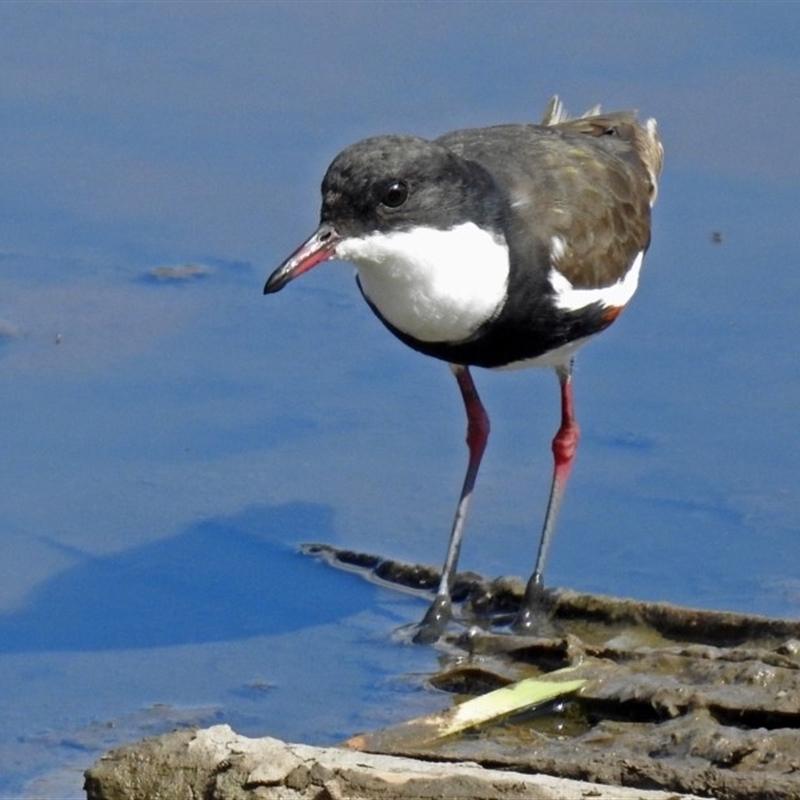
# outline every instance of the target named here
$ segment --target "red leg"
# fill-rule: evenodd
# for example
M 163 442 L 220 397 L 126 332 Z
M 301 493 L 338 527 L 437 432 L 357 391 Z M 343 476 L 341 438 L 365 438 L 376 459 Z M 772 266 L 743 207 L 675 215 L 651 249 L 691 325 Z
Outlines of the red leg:
M 452 614 L 450 596 L 453 588 L 466 518 L 475 482 L 490 431 L 490 423 L 467 366 L 451 365 L 463 398 L 467 419 L 467 433 L 466 440 L 469 452 L 469 460 L 451 531 L 447 553 L 437 594 L 416 632 L 413 641 L 425 643 L 437 641 Z
M 572 362 L 556 369 L 561 391 L 561 423 L 552 443 L 554 462 L 553 476 L 548 504 L 534 571 L 527 585 L 522 607 L 513 627 L 519 631 L 530 631 L 534 626 L 537 612 L 541 612 L 541 603 L 543 588 L 543 575 L 546 561 L 553 538 L 559 510 L 577 449 L 579 438 L 579 428 L 575 419 L 572 383 Z

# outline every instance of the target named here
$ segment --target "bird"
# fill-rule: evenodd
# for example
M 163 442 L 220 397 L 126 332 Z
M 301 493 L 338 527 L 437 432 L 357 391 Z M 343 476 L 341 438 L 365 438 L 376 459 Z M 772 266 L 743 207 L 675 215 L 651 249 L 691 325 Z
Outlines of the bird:
M 651 241 L 651 212 L 665 153 L 654 118 L 640 124 L 636 111 L 603 112 L 599 105 L 577 117 L 570 117 L 558 95 L 551 97 L 540 123 L 513 123 L 457 130 L 433 139 L 397 134 L 371 136 L 347 147 L 334 158 L 323 177 L 320 225 L 267 279 L 263 294 L 272 294 L 322 262 L 333 259 L 353 263 L 358 287 L 366 303 L 389 331 L 414 350 L 447 363 L 454 374 L 466 410 L 468 461 L 436 595 L 413 636 L 415 642 L 432 643 L 441 638 L 452 615 L 451 595 L 468 511 L 491 422 L 473 381 L 472 368 L 500 370 L 539 365 L 553 369 L 560 386 L 561 420 L 552 442 L 553 472 L 535 563 L 511 629 L 519 634 L 534 633 L 542 616 L 545 566 L 579 439 L 573 396 L 573 365 L 576 351 L 617 319 L 637 290 L 644 255 Z

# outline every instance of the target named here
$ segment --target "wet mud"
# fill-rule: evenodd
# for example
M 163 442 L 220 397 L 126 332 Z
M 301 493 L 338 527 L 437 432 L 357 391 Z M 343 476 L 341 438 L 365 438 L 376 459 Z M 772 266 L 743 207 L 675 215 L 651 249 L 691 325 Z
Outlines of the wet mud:
M 518 609 L 524 585 L 510 578 L 490 581 L 473 574 L 463 574 L 455 587 L 456 619 L 439 644 L 442 668 L 429 684 L 461 700 L 518 680 L 573 665 L 572 678 L 586 678 L 588 683 L 574 698 L 442 741 L 428 742 L 401 726 L 358 736 L 358 746 L 370 752 L 439 760 L 473 760 L 483 765 L 642 789 L 660 789 L 733 800 L 800 799 L 800 622 L 551 590 L 547 594 L 538 635 L 521 637 L 503 629 Z M 320 545 L 307 545 L 303 551 L 337 566 L 405 591 L 429 592 L 438 584 L 438 571 Z

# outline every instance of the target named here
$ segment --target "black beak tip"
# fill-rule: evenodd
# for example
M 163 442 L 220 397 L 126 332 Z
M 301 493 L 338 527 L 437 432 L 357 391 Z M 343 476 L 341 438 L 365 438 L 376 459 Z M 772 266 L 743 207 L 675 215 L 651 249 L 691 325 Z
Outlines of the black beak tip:
M 275 293 L 282 289 L 285 285 L 288 282 L 280 277 L 279 271 L 275 271 L 267 280 L 262 291 L 264 295 Z

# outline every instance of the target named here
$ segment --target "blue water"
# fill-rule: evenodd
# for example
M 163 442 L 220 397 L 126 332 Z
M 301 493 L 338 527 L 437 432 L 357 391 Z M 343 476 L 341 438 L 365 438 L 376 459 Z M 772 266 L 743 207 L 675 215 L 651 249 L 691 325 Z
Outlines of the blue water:
M 226 721 L 243 733 L 325 743 L 436 708 L 446 701 L 424 688 L 424 676 L 438 665 L 435 650 L 400 644 L 392 632 L 421 615 L 425 604 L 297 555 L 298 542 L 322 541 L 414 561 L 440 563 L 464 463 L 463 410 L 451 375 L 389 337 L 360 299 L 347 265 L 321 266 L 274 297 L 261 295 L 264 278 L 316 226 L 320 175 L 339 149 L 357 138 L 386 131 L 434 135 L 460 126 L 535 119 L 554 90 L 575 113 L 598 102 L 656 116 L 668 151 L 651 246 L 637 299 L 616 325 L 580 354 L 574 381 L 583 437 L 549 566 L 550 584 L 626 596 L 792 617 L 800 612 L 800 411 L 799 149 L 800 11 L 795 4 L 492 4 L 6 3 L 0 7 L 0 421 L 0 798 L 80 798 L 82 773 L 105 748 L 179 725 Z M 556 381 L 548 372 L 477 373 L 475 378 L 494 423 L 463 551 L 462 565 L 489 574 L 524 574 L 532 563 L 550 475 L 549 443 L 559 417 Z

